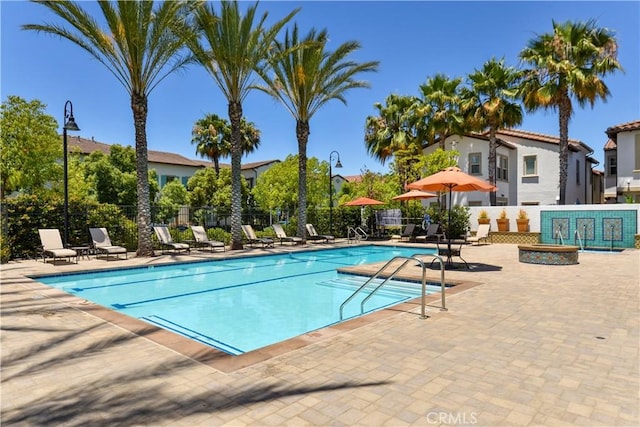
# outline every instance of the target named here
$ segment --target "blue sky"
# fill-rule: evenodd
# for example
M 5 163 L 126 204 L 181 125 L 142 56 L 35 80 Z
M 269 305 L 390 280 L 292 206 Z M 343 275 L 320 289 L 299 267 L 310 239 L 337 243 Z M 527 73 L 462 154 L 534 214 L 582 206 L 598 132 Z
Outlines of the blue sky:
M 288 2 L 264 1 L 259 4 L 259 12 L 269 11 L 269 18 L 279 19 L 296 7 L 302 8 L 294 19 L 304 34 L 312 27 L 327 29 L 330 37 L 329 50 L 348 40 L 358 40 L 363 47 L 351 57 L 357 61 L 380 60 L 379 72 L 361 75 L 372 84 L 370 89 L 356 89 L 347 94 L 347 106 L 334 100 L 312 117 L 308 154 L 326 161 L 332 149 L 340 153 L 343 169 L 335 171 L 344 175 L 359 174 L 362 168 L 385 173 L 389 167 L 368 156 L 363 140 L 365 117 L 375 114 L 374 103 L 384 101 L 388 94 L 417 95 L 421 84 L 438 72 L 453 77 L 465 77 L 492 57 L 504 58 L 508 65 L 518 66 L 518 54 L 533 37 L 552 31 L 552 22 L 596 20 L 599 26 L 614 30 L 619 43 L 619 60 L 626 71 L 605 78 L 612 95 L 607 102 L 598 101 L 593 109 L 575 104 L 575 113 L 570 123 L 569 136 L 580 140 L 594 149 L 594 157 L 602 162 L 606 127 L 640 119 L 640 2 L 515 2 L 389 2 L 341 1 L 325 2 Z M 62 124 L 65 101 L 71 100 L 80 132 L 74 134 L 104 142 L 134 145 L 134 130 L 128 95 L 112 74 L 80 48 L 65 40 L 20 29 L 21 24 L 59 22 L 46 8 L 33 3 L 3 0 L 0 4 L 1 20 L 1 97 L 4 102 L 8 95 L 18 95 L 28 100 L 38 99 L 47 105 L 47 112 Z M 194 122 L 209 112 L 227 117 L 227 103 L 209 75 L 194 65 L 164 80 L 150 95 L 147 133 L 149 149 L 176 152 L 190 158 L 198 158 L 190 141 Z M 243 162 L 280 159 L 297 152 L 294 120 L 282 106 L 261 92 L 249 93 L 243 105 L 245 117 L 256 124 L 262 133 L 261 146 L 256 152 L 243 158 Z M 553 135 L 558 135 L 558 113 L 542 111 L 534 114 L 527 113 L 520 129 Z M 85 7 L 96 11 L 94 2 L 84 2 Z

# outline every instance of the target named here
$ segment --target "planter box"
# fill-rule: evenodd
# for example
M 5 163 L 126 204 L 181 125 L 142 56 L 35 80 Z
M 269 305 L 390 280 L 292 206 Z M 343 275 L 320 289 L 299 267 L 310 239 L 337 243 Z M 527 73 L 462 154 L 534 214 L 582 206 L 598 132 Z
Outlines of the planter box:
M 529 219 L 516 219 L 517 227 L 518 232 L 528 232 L 529 230 Z
M 501 232 L 509 231 L 509 219 L 496 219 L 497 227 L 498 227 L 498 231 Z

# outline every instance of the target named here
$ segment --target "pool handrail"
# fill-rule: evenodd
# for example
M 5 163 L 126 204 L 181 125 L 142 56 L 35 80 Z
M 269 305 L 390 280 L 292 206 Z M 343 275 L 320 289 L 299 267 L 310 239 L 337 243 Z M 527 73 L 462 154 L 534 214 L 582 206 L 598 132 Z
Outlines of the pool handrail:
M 445 266 L 441 256 L 434 254 L 415 254 L 409 257 L 403 256 L 396 256 L 391 259 L 371 277 L 367 280 L 342 303 L 340 307 L 340 320 L 343 320 L 343 316 L 344 306 L 349 302 L 369 284 L 374 280 L 393 262 L 400 259 L 406 260 L 398 267 L 375 288 L 361 303 L 361 314 L 364 313 L 364 303 L 376 292 L 392 279 L 408 262 L 413 261 L 418 262 L 422 269 L 421 308 L 421 319 L 426 319 L 426 291 L 426 267 L 424 261 L 416 256 L 423 256 L 425 255 L 433 257 L 432 262 L 436 260 L 440 263 L 441 277 L 441 286 L 442 304 L 441 311 L 447 311 L 445 303 L 445 281 L 444 276 Z
M 353 236 L 354 240 L 358 241 L 362 240 L 366 240 L 368 239 L 368 235 L 360 226 L 353 228 L 355 227 L 348 226 L 347 235 L 347 239 L 350 243 L 351 239 L 351 234 L 353 231 Z

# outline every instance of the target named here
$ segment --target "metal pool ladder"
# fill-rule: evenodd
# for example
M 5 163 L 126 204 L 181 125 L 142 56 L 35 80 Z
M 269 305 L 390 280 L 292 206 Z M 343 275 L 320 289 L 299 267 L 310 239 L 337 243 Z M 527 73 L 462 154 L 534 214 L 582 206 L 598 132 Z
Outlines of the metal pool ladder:
M 427 254 L 415 254 L 409 257 L 403 256 L 396 256 L 390 260 L 346 299 L 340 306 L 340 320 L 343 320 L 343 311 L 346 304 L 348 303 L 370 283 L 374 280 L 391 264 L 397 260 L 404 259 L 404 262 L 399 266 L 387 277 L 378 285 L 374 288 L 368 296 L 364 298 L 361 304 L 361 314 L 364 314 L 364 305 L 377 291 L 394 278 L 397 273 L 409 262 L 417 262 L 421 266 L 422 272 L 421 305 L 421 319 L 425 319 L 429 316 L 426 316 L 426 270 L 425 261 L 416 257 L 419 255 L 423 256 Z M 445 303 L 445 265 L 442 259 L 439 255 L 433 255 L 429 254 L 433 257 L 432 262 L 436 260 L 440 263 L 441 281 L 441 298 L 442 304 L 441 311 L 447 311 Z
M 347 236 L 348 242 L 350 242 L 354 239 L 357 243 L 361 240 L 367 240 L 368 238 L 368 234 L 359 226 L 354 228 L 354 227 L 349 226 L 347 232 Z

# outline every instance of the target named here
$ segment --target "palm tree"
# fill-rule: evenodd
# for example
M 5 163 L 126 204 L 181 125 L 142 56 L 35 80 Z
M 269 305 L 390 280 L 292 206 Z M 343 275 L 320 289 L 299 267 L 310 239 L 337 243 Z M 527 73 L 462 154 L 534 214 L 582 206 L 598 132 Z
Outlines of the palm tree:
M 310 120 L 319 109 L 331 100 L 339 100 L 346 105 L 345 92 L 354 88 L 369 88 L 369 83 L 355 79 L 356 75 L 363 72 L 376 71 L 378 62 L 357 63 L 346 59 L 348 55 L 360 48 L 359 43 L 354 41 L 345 42 L 332 52 L 325 50 L 328 37 L 326 30 L 318 32 L 312 28 L 303 39 L 299 39 L 297 24 L 290 33 L 287 29 L 283 42 L 275 41 L 269 68 L 262 68 L 259 73 L 267 86 L 257 87 L 280 101 L 296 120 L 296 135 L 298 143 L 298 215 L 297 236 L 306 240 L 307 194 L 307 145 L 310 132 Z M 268 71 L 273 70 L 273 77 Z
M 414 114 L 420 104 L 419 100 L 415 97 L 392 94 L 385 99 L 385 105 L 376 102 L 374 106 L 378 111 L 378 116 L 367 116 L 365 130 L 365 144 L 370 155 L 379 160 L 384 164 L 389 157 L 395 157 L 396 168 L 398 172 L 398 183 L 400 192 L 404 191 L 404 185 L 412 178 L 419 179 L 419 177 L 409 177 L 412 164 L 416 163 L 421 152 L 422 144 L 427 138 L 419 132 L 425 127 L 419 126 L 418 119 L 419 115 Z
M 54 24 L 33 24 L 23 25 L 23 29 L 51 34 L 68 40 L 84 49 L 107 68 L 125 88 L 129 94 L 134 123 L 136 145 L 138 256 L 149 256 L 153 254 L 150 207 L 146 128 L 149 94 L 166 76 L 187 64 L 189 58 L 180 54 L 188 34 L 188 28 L 185 24 L 186 8 L 183 2 L 161 2 L 156 8 L 152 1 L 120 1 L 115 4 L 105 1 L 98 2 L 107 28 L 101 28 L 96 20 L 76 3 L 67 1 L 37 1 L 68 23 L 70 28 Z
M 196 145 L 196 153 L 213 160 L 216 176 L 219 176 L 219 158 L 226 157 L 230 154 L 231 140 L 231 128 L 229 122 L 215 114 L 207 114 L 204 118 L 200 119 L 196 122 L 192 131 L 192 143 Z M 248 154 L 254 152 L 258 147 L 260 143 L 260 132 L 256 129 L 255 124 L 242 118 L 241 123 L 241 134 L 243 154 Z
M 237 2 L 222 1 L 220 16 L 216 14 L 212 3 L 202 3 L 194 11 L 195 24 L 199 34 L 189 41 L 189 46 L 197 62 L 211 75 L 228 102 L 228 111 L 231 127 L 232 212 L 231 219 L 232 249 L 242 249 L 241 214 L 242 205 L 241 184 L 241 171 L 242 141 L 241 126 L 243 114 L 242 103 L 252 88 L 254 74 L 257 69 L 263 66 L 269 57 L 271 48 L 278 33 L 289 20 L 297 13 L 298 8 L 270 27 L 266 27 L 267 12 L 257 21 L 256 16 L 257 3 L 248 8 L 245 15 L 241 16 Z
M 416 112 L 423 117 L 423 124 L 426 128 L 419 132 L 428 138 L 427 142 L 429 145 L 438 140 L 440 148 L 445 149 L 445 142 L 448 137 L 454 135 L 462 135 L 469 127 L 462 109 L 463 101 L 461 87 L 462 78 L 457 78 L 451 79 L 441 74 L 437 74 L 433 77 L 429 78 L 425 84 L 420 85 L 423 105 Z
M 498 61 L 494 58 L 484 63 L 482 69 L 476 70 L 467 76 L 470 83 L 470 91 L 462 97 L 469 103 L 468 109 L 481 128 L 489 130 L 489 148 L 488 171 L 489 181 L 492 185 L 496 186 L 496 131 L 502 128 L 516 126 L 522 123 L 523 117 L 522 107 L 516 102 L 517 96 L 517 86 L 520 75 L 518 71 L 511 67 L 505 67 L 504 60 Z M 490 193 L 490 206 L 496 206 L 496 191 Z
M 585 23 L 568 21 L 562 24 L 552 21 L 554 32 L 541 35 L 529 41 L 527 47 L 520 52 L 520 59 L 534 68 L 525 71 L 524 80 L 520 91 L 526 110 L 534 111 L 540 108 L 557 110 L 559 114 L 559 204 L 566 205 L 566 190 L 568 159 L 568 125 L 573 112 L 572 97 L 582 107 L 588 103 L 593 107 L 598 97 L 605 101 L 610 93 L 602 78 L 606 75 L 623 69 L 617 59 L 617 42 L 610 30 L 597 27 L 595 20 L 590 20 Z

